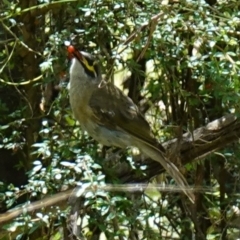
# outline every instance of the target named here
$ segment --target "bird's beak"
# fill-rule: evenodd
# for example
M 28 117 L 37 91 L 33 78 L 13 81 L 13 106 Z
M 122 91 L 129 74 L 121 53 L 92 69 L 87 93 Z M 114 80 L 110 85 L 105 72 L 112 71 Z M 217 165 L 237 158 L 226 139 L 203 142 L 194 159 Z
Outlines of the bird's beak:
M 97 74 L 95 70 L 93 65 L 90 65 L 88 61 L 80 51 L 78 51 L 78 49 L 71 45 L 67 47 L 68 55 L 70 59 L 76 58 L 82 65 L 85 69 L 87 69 L 91 74 L 92 72 L 93 77 L 97 78 Z
M 78 60 L 79 61 L 83 62 L 84 60 L 84 58 L 81 53 L 77 50 L 76 51 L 75 50 L 73 54 Z

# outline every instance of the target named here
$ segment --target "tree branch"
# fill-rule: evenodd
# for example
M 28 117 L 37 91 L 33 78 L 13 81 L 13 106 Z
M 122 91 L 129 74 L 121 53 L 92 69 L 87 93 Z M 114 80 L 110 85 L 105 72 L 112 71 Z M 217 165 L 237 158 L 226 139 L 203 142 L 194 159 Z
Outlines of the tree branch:
M 177 162 L 177 159 L 184 165 L 193 161 L 201 159 L 212 153 L 217 150 L 222 148 L 233 142 L 238 140 L 240 135 L 240 120 L 234 115 L 228 115 L 209 123 L 203 127 L 197 129 L 192 133 L 184 133 L 181 139 L 176 138 L 164 143 L 163 146 L 167 149 L 168 155 L 172 155 L 169 157 L 173 162 Z M 165 171 L 157 162 L 147 159 L 146 164 L 148 167 L 145 172 L 144 176 L 135 176 L 134 171 L 130 168 L 125 167 L 123 171 L 117 171 L 117 175 L 124 183 L 148 181 L 152 177 Z M 173 149 L 178 149 L 178 152 L 174 153 Z
M 175 154 L 176 158 L 179 158 L 184 165 L 194 160 L 198 160 L 221 148 L 222 148 L 235 141 L 237 141 L 240 135 L 240 119 L 233 115 L 227 115 L 208 124 L 204 127 L 197 129 L 192 133 L 185 133 L 182 137 L 182 139 L 174 139 L 167 142 L 164 145 L 168 152 L 171 152 L 171 149 L 176 149 L 176 145 L 180 144 L 179 153 Z M 20 207 L 10 210 L 3 214 L 0 214 L 0 226 L 4 223 L 8 222 L 23 213 L 32 212 L 36 211 L 38 209 L 45 207 L 62 204 L 63 200 L 67 205 L 66 201 L 72 193 L 72 189 L 67 191 L 58 193 L 52 196 L 49 196 L 24 207 L 25 208 Z M 138 182 L 139 183 L 148 181 L 152 177 L 165 171 L 159 164 L 160 163 L 148 159 L 147 161 L 148 168 L 143 176 L 136 175 L 130 167 L 119 168 L 119 166 L 115 169 L 117 177 L 124 183 Z M 116 188 L 112 185 L 104 189 L 108 191 L 116 190 Z M 126 187 L 124 187 L 119 189 L 126 192 Z M 84 189 L 87 191 L 90 189 Z

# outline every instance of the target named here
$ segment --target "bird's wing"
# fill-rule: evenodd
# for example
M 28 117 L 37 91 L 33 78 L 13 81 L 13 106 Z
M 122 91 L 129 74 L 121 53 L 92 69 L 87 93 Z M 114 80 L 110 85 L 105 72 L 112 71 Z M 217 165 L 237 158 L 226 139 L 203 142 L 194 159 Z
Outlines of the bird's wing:
M 148 123 L 142 115 L 137 107 L 130 98 L 123 94 L 120 89 L 109 83 L 94 91 L 90 99 L 89 104 L 94 114 L 94 120 L 98 122 L 99 125 L 105 126 L 109 128 L 114 130 L 121 129 L 141 140 L 150 144 L 157 144 L 156 140 L 151 136 L 150 128 Z
M 184 177 L 175 165 L 165 157 L 165 151 L 163 147 L 152 137 L 149 125 L 142 115 L 139 111 L 138 107 L 134 104 L 132 100 L 126 96 L 116 87 L 109 83 L 98 89 L 94 91 L 92 97 L 90 98 L 89 105 L 93 113 L 94 121 L 101 125 L 113 130 L 123 130 L 136 138 L 135 145 L 137 147 L 145 154 L 161 164 L 189 198 L 194 203 L 194 195 L 184 187 L 188 186 L 186 181 Z

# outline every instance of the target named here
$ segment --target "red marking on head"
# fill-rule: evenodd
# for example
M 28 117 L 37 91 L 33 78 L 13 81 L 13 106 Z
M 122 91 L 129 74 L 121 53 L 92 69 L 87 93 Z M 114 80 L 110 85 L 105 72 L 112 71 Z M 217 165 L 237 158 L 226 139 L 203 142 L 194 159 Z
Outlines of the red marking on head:
M 75 53 L 73 52 L 77 50 L 73 47 L 75 46 L 69 45 L 67 48 L 68 53 L 70 54 Z
M 80 61 L 82 61 L 82 56 L 80 52 L 72 45 L 70 45 L 67 47 L 68 57 L 70 59 L 76 58 Z

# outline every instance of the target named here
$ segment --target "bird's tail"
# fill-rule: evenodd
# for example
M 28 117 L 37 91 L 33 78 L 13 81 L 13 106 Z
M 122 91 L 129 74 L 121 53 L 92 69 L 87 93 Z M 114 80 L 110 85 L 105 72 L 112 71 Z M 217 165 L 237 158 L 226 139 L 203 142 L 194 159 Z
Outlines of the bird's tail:
M 180 188 L 186 195 L 190 200 L 193 204 L 195 198 L 193 193 L 189 187 L 189 186 L 185 178 L 176 166 L 176 165 L 166 158 L 165 153 L 160 150 L 156 147 L 152 145 L 145 142 L 138 142 L 138 146 L 137 147 L 147 156 L 156 161 L 160 163 L 167 172 L 175 181 Z

